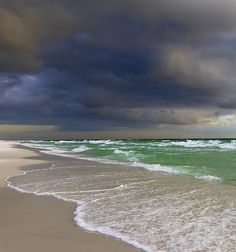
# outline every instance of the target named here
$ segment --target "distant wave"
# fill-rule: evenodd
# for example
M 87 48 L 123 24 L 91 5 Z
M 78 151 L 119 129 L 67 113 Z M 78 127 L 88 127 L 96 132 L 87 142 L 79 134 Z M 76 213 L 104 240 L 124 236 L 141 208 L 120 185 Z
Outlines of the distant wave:
M 223 142 L 220 140 L 193 140 L 177 141 L 173 141 L 167 140 L 169 141 L 163 141 L 152 144 L 155 145 L 159 147 L 169 147 L 174 146 L 178 147 L 191 148 L 216 148 L 228 150 L 236 150 L 236 141 L 234 140 L 229 141 L 231 142 Z
M 108 145 L 116 144 L 120 144 L 124 143 L 120 140 L 116 140 L 114 141 L 109 139 L 107 140 L 83 140 L 84 143 L 94 144 L 98 145 L 96 144 Z
M 84 152 L 90 149 L 90 148 L 87 147 L 83 145 L 80 146 L 80 147 L 72 149 L 73 152 Z
M 176 146 L 188 148 L 202 148 L 213 147 L 217 147 L 222 143 L 218 140 L 210 140 L 206 141 L 202 140 L 188 140 L 184 141 L 174 141 L 162 142 L 157 145 L 161 147 L 170 146 Z

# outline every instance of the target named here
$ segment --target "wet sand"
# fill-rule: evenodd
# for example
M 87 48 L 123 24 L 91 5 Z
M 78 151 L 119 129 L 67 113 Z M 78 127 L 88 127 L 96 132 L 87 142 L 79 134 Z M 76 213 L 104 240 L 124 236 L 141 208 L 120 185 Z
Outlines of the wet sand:
M 16 143 L 10 142 L 0 141 L 0 232 L 0 252 L 40 252 L 45 251 L 70 252 L 74 251 L 81 252 L 133 252 L 138 250 L 118 240 L 95 233 L 90 233 L 78 228 L 73 221 L 73 212 L 75 209 L 75 204 L 66 202 L 45 196 L 36 196 L 31 194 L 21 193 L 7 187 L 3 179 L 7 176 L 22 172 L 21 167 L 32 165 L 45 163 L 49 161 L 43 161 L 39 153 L 25 149 L 18 146 L 14 147 Z

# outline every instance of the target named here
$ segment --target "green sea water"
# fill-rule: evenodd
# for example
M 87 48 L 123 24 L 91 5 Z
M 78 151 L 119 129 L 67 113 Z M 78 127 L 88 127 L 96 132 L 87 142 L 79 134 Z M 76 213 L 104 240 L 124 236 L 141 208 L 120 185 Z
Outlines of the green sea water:
M 54 141 L 24 141 L 23 144 L 29 144 L 36 147 L 46 148 L 51 151 L 59 153 L 65 153 L 76 156 L 93 159 L 100 162 L 106 161 L 126 163 L 131 166 L 137 166 L 156 171 L 193 176 L 200 179 L 221 181 L 233 184 L 236 184 L 236 140 L 232 139 L 222 140 L 223 139 L 205 140 L 154 140 L 94 140 Z
M 235 251 L 236 243 L 236 161 L 236 140 L 232 139 L 196 140 L 115 140 L 33 141 L 25 141 L 20 144 L 34 148 L 51 155 L 46 157 L 51 163 L 42 164 L 42 168 L 28 170 L 22 174 L 14 175 L 5 179 L 9 186 L 21 192 L 32 193 L 38 195 L 50 195 L 63 200 L 75 202 L 74 221 L 78 226 L 90 231 L 94 231 L 120 239 L 146 252 L 172 251 L 177 252 L 194 252 L 198 251 L 221 252 L 230 252 Z

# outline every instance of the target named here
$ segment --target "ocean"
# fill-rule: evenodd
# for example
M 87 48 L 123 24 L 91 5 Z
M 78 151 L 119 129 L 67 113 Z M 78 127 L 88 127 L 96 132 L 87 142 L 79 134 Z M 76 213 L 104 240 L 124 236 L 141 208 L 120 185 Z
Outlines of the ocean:
M 6 178 L 9 186 L 23 192 L 33 193 L 39 195 L 51 195 L 63 200 L 76 202 L 77 206 L 74 219 L 78 226 L 90 231 L 94 231 L 118 238 L 136 247 L 148 252 L 161 251 L 188 252 L 195 251 L 230 252 L 235 251 L 236 243 L 236 140 L 232 139 L 196 140 L 117 140 L 31 141 L 21 141 L 20 144 L 29 147 L 38 149 L 45 153 L 60 156 L 71 157 L 71 161 L 59 162 L 43 169 L 31 170 L 19 175 Z

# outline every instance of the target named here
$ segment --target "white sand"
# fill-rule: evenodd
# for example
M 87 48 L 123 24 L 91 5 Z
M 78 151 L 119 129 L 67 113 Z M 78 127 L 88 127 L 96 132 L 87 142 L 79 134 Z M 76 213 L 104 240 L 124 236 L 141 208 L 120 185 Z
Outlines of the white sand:
M 17 146 L 17 142 L 11 141 L 0 141 L 0 187 L 3 187 L 5 184 L 4 178 L 11 175 L 21 173 L 23 172 L 18 168 L 22 166 L 37 164 L 42 163 L 43 163 L 43 161 L 30 159 L 25 159 L 28 157 L 33 157 L 37 158 L 38 154 L 35 152 L 14 147 Z
M 40 196 L 36 196 L 32 194 L 26 194 L 18 192 L 5 186 L 4 177 L 23 172 L 19 168 L 26 165 L 42 163 L 43 161 L 36 159 L 40 155 L 32 151 L 18 148 L 15 142 L 0 141 L 0 252 L 91 252 L 134 252 L 138 250 L 118 240 L 95 233 L 89 233 L 78 228 L 73 221 L 73 212 L 75 208 L 75 204 L 70 203 L 58 200 L 52 197 Z

